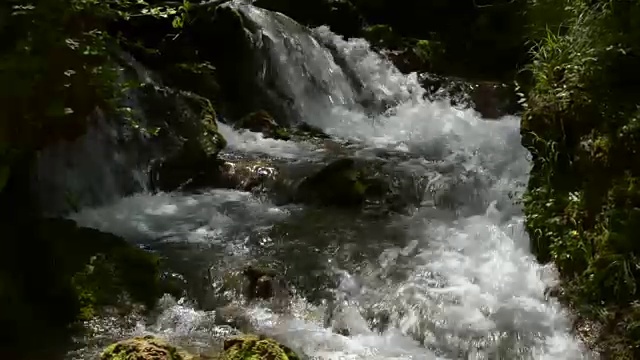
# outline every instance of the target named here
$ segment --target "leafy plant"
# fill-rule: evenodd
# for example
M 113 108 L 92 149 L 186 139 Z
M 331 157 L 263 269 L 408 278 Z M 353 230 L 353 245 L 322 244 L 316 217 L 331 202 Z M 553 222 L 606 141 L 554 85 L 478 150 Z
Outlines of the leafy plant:
M 640 193 L 637 188 L 640 178 L 638 115 L 637 97 L 640 93 L 640 77 L 634 75 L 634 69 L 640 66 L 640 23 L 635 20 L 640 11 L 640 2 L 630 2 L 565 0 L 561 1 L 531 0 L 529 10 L 532 62 L 526 69 L 532 79 L 525 94 L 526 110 L 523 119 L 523 143 L 531 150 L 534 165 L 524 203 L 533 250 L 541 261 L 554 261 L 564 279 L 568 300 L 583 316 L 604 324 L 600 341 L 611 358 L 630 359 L 640 356 L 640 338 L 631 334 L 640 327 L 640 313 L 636 304 L 640 295 L 640 248 L 635 240 L 640 223 Z

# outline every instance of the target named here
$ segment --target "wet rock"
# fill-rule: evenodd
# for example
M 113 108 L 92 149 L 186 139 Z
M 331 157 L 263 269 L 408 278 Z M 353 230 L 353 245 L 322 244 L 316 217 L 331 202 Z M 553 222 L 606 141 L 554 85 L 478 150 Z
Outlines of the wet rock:
M 291 294 L 285 281 L 274 270 L 249 266 L 242 272 L 248 281 L 245 290 L 245 296 L 250 301 L 256 299 L 271 299 L 275 297 L 280 299 L 284 298 L 288 298 Z
M 29 285 L 12 286 L 13 281 L 3 283 L 4 287 L 0 290 L 0 298 L 8 297 L 19 301 L 22 311 L 14 314 L 7 313 L 8 317 L 0 316 L 0 322 L 11 321 L 11 316 L 18 316 L 12 322 L 21 326 L 52 326 L 55 321 L 55 326 L 64 326 L 77 321 L 83 321 L 108 312 L 127 313 L 141 307 L 147 310 L 153 309 L 158 299 L 171 288 L 161 279 L 160 260 L 157 256 L 130 244 L 120 237 L 94 229 L 80 227 L 72 220 L 51 218 L 49 219 L 33 219 L 30 223 L 31 229 L 22 233 L 22 241 L 26 241 L 33 246 L 28 259 L 22 258 L 23 266 L 28 268 L 27 273 L 31 271 L 39 272 L 38 277 L 46 280 L 45 284 L 36 281 L 37 291 L 31 290 Z M 40 314 L 43 301 L 56 303 L 56 311 L 51 315 Z M 47 268 L 50 261 L 55 265 L 54 270 Z M 3 270 L 0 270 L 0 279 L 4 277 Z M 13 275 L 18 272 L 14 268 Z
M 407 47 L 400 50 L 384 50 L 380 52 L 387 57 L 402 73 L 408 73 L 420 71 L 423 71 L 430 68 L 429 63 L 422 57 L 411 47 Z
M 224 91 L 220 94 L 225 106 L 225 115 L 233 119 L 241 119 L 248 113 L 260 111 L 266 111 L 279 121 L 287 120 L 288 108 L 288 98 L 272 87 L 273 80 L 271 72 L 264 73 L 265 62 L 269 58 L 267 54 L 261 54 L 256 41 L 261 37 L 254 24 L 232 5 L 226 4 L 215 8 L 214 14 L 208 14 L 212 21 L 204 22 L 194 30 L 194 35 L 198 43 L 206 43 L 206 49 L 201 48 L 203 57 L 210 58 L 217 70 L 217 78 Z
M 288 140 L 292 138 L 287 128 L 279 125 L 268 112 L 261 110 L 249 114 L 245 116 L 234 125 L 234 127 L 246 129 L 255 132 L 259 132 L 264 133 L 265 137 L 283 140 Z
M 310 137 L 316 138 L 319 139 L 329 139 L 332 137 L 328 135 L 323 131 L 323 130 L 318 127 L 308 124 L 304 122 L 300 122 L 302 123 L 297 124 L 296 129 L 298 134 L 304 134 Z
M 232 337 L 224 341 L 224 350 L 221 357 L 228 360 L 242 360 L 259 359 L 282 360 L 299 360 L 300 358 L 294 351 L 273 339 L 262 336 L 250 335 Z
M 197 187 L 209 185 L 217 179 L 222 162 L 217 160 L 217 155 L 226 145 L 226 140 L 218 131 L 216 119 L 217 115 L 210 101 L 203 97 L 191 93 L 147 85 L 142 88 L 140 92 L 142 106 L 147 118 L 152 119 L 158 125 L 158 132 L 156 136 L 161 137 L 162 146 L 173 150 L 165 159 L 156 160 L 151 166 L 151 183 L 153 190 L 172 191 L 187 185 Z
M 564 294 L 564 290 L 561 285 L 553 285 L 555 286 L 550 286 L 545 289 L 544 293 L 545 299 L 554 298 L 561 298 Z
M 157 300 L 165 291 L 174 292 L 170 284 L 162 281 L 159 265 L 159 258 L 153 254 L 131 245 L 119 237 L 93 229 L 77 227 L 73 221 L 49 220 L 44 226 L 49 236 L 55 236 L 64 239 L 64 243 L 60 242 L 57 248 L 60 253 L 56 257 L 59 261 L 59 268 L 64 275 L 65 272 L 72 273 L 71 280 L 78 297 L 79 315 L 80 319 L 88 319 L 111 307 L 126 312 L 129 307 L 138 303 L 149 309 L 153 308 Z
M 491 119 L 495 119 L 505 115 L 518 113 L 522 110 L 513 87 L 509 85 L 497 82 L 484 81 L 476 83 L 470 95 L 474 105 L 474 109 L 481 113 L 484 118 Z
M 363 37 L 371 43 L 372 47 L 384 55 L 403 73 L 420 72 L 430 71 L 433 66 L 432 62 L 438 62 L 441 51 L 441 45 L 437 42 L 403 37 L 399 35 L 388 25 L 374 25 L 363 29 Z
M 464 80 L 460 78 L 443 76 L 434 74 L 424 73 L 420 76 L 422 85 L 427 91 L 427 97 L 431 100 L 443 100 L 448 99 L 453 106 L 464 107 L 470 107 L 476 110 L 486 119 L 495 119 L 510 114 L 518 114 L 522 109 L 519 103 L 513 86 L 497 82 Z
M 215 318 L 216 325 L 226 325 L 245 333 L 250 333 L 256 330 L 252 324 L 250 316 L 242 306 L 236 303 L 232 303 L 225 306 L 220 307 L 215 310 L 216 317 Z
M 167 192 L 177 190 L 183 190 L 199 188 L 219 184 L 223 176 L 224 162 L 218 159 L 214 156 L 209 156 L 191 141 L 188 141 L 180 151 L 162 160 L 156 162 L 152 165 L 151 174 L 151 185 L 153 189 Z
M 112 344 L 105 349 L 100 356 L 100 360 L 191 360 L 197 359 L 196 357 L 181 349 L 171 345 L 164 341 L 153 336 L 146 336 L 142 337 L 137 337 L 125 340 Z
M 383 180 L 368 176 L 363 167 L 357 165 L 354 159 L 350 158 L 342 158 L 331 163 L 316 173 L 305 178 L 297 187 L 295 197 L 296 201 L 326 205 L 345 207 L 361 206 L 368 197 L 377 197 L 382 196 L 386 191 L 387 187 Z
M 232 188 L 247 191 L 258 191 L 271 187 L 278 176 L 279 172 L 271 163 L 259 160 L 239 160 L 235 161 L 225 161 L 221 169 L 221 175 L 216 184 L 217 187 Z
M 228 292 L 231 297 L 234 298 L 241 296 L 250 302 L 256 300 L 280 300 L 288 302 L 292 294 L 287 283 L 277 271 L 269 268 L 250 265 L 240 270 L 232 271 L 225 274 L 222 279 L 222 283 L 218 291 L 222 293 Z

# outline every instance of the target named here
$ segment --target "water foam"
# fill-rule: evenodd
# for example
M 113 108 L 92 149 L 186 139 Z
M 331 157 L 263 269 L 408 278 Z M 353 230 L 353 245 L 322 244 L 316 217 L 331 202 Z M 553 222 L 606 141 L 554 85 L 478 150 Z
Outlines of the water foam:
M 220 122 L 218 126 L 220 132 L 227 141 L 227 147 L 225 151 L 262 154 L 281 159 L 295 159 L 300 157 L 313 158 L 320 156 L 323 151 L 316 146 L 310 143 L 296 142 L 269 138 L 265 138 L 263 134 L 246 130 L 237 130 L 228 125 Z
M 198 194 L 163 193 L 155 194 L 142 193 L 123 198 L 109 205 L 93 208 L 88 208 L 70 216 L 80 224 L 113 233 L 131 240 L 146 242 L 157 240 L 168 241 L 182 241 L 202 243 L 224 243 L 236 234 L 240 234 L 240 238 L 253 229 L 268 225 L 289 215 L 289 210 L 284 207 L 278 207 L 259 200 L 250 193 L 234 190 L 217 189 Z

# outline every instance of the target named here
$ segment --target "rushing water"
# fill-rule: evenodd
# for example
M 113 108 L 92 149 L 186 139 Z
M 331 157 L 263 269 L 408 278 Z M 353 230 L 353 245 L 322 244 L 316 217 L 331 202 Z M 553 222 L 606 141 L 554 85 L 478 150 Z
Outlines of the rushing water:
M 216 300 L 210 295 L 224 273 L 253 261 L 276 264 L 299 291 L 287 312 L 274 311 L 266 304 L 244 306 L 243 311 L 255 330 L 274 336 L 306 356 L 331 359 L 583 359 L 589 356 L 571 332 L 569 315 L 554 299 L 546 299 L 543 291 L 557 280 L 553 269 L 539 265 L 529 251 L 529 239 L 524 230 L 521 206 L 516 202 L 528 178 L 529 162 L 520 142 L 518 117 L 506 117 L 494 122 L 481 119 L 474 111 L 454 109 L 445 102 L 427 102 L 414 75 L 402 75 L 386 60 L 371 51 L 364 40 L 343 40 L 322 26 L 310 34 L 285 17 L 247 5 L 233 4 L 260 29 L 262 41 L 256 46 L 268 46 L 267 53 L 279 78 L 278 84 L 295 100 L 293 107 L 305 120 L 339 139 L 358 145 L 351 151 L 361 158 L 380 158 L 402 175 L 420 179 L 418 207 L 409 214 L 371 219 L 352 212 L 284 205 L 280 206 L 246 192 L 214 189 L 192 194 L 137 194 L 101 207 L 84 209 L 73 216 L 79 223 L 119 234 L 134 242 L 143 243 L 167 256 L 174 269 L 203 288 L 195 302 L 163 299 L 160 315 L 147 322 L 135 318 L 129 323 L 103 319 L 92 325 L 94 333 L 78 352 L 70 353 L 68 358 L 85 358 L 106 342 L 144 332 L 159 334 L 187 347 L 210 348 L 229 331 L 214 322 Z M 227 153 L 266 156 L 293 164 L 301 160 L 324 161 L 327 151 L 315 144 L 266 139 L 256 133 L 238 132 L 221 123 L 221 130 L 229 142 Z M 387 318 L 388 326 L 372 327 L 366 320 Z M 373 117 L 366 104 L 384 108 Z M 335 330 L 349 328 L 349 337 Z

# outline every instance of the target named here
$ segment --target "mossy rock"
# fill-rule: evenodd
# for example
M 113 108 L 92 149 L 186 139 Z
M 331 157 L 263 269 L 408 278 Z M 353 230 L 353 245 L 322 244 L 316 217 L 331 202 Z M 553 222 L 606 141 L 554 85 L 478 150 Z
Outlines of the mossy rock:
M 12 245 L 11 250 L 4 249 L 5 256 L 0 267 L 0 300 L 5 311 L 0 311 L 0 324 L 11 327 L 13 331 L 0 344 L 0 351 L 22 353 L 47 351 L 65 341 L 61 338 L 82 329 L 74 325 L 100 314 L 117 312 L 125 313 L 143 305 L 149 311 L 166 290 L 160 276 L 160 260 L 156 255 L 130 244 L 120 237 L 93 229 L 80 227 L 70 219 L 45 219 L 33 218 L 23 227 L 20 239 L 6 239 L 12 242 L 23 242 L 29 245 Z M 55 312 L 46 306 L 55 303 Z M 10 230 L 4 234 L 13 234 Z
M 268 300 L 274 297 L 283 298 L 287 298 L 291 295 L 287 284 L 277 271 L 265 266 L 260 266 L 248 265 L 241 270 L 231 271 L 224 275 L 221 291 L 232 291 L 236 296 L 242 294 L 246 299 L 250 301 L 258 299 Z
M 152 124 L 160 127 L 159 135 L 166 135 L 182 140 L 182 143 L 189 142 L 197 146 L 209 156 L 217 155 L 226 145 L 226 139 L 219 133 L 216 120 L 218 116 L 209 99 L 193 93 L 154 86 L 146 83 L 139 91 L 141 105 L 147 118 L 154 122 Z
M 164 292 L 160 278 L 160 261 L 157 256 L 130 244 L 120 237 L 94 229 L 78 227 L 73 221 L 61 219 L 46 219 L 39 224 L 40 235 L 51 243 L 54 251 L 52 255 L 56 260 L 57 268 L 62 278 L 67 278 L 77 297 L 78 320 L 87 320 L 98 314 L 106 307 L 127 307 L 132 304 L 139 303 L 150 309 Z
M 171 345 L 164 341 L 153 336 L 146 336 L 142 337 L 137 337 L 121 341 L 109 346 L 101 353 L 100 360 L 194 360 L 196 357 L 181 349 Z
M 378 24 L 367 27 L 363 29 L 363 35 L 366 40 L 370 42 L 373 46 L 378 48 L 393 49 L 397 49 L 401 46 L 403 40 L 401 36 L 397 35 L 389 25 L 382 24 Z
M 249 130 L 255 132 L 259 132 L 264 133 L 265 137 L 283 140 L 287 140 L 291 139 L 291 135 L 287 128 L 280 126 L 268 112 L 264 110 L 258 110 L 260 111 L 253 112 L 241 118 L 235 125 L 235 127 Z
M 378 196 L 380 192 L 386 192 L 384 184 L 373 177 L 368 176 L 367 171 L 356 163 L 354 159 L 348 158 L 342 158 L 331 163 L 316 173 L 305 178 L 298 186 L 296 190 L 295 199 L 297 201 L 308 203 L 316 203 L 329 206 L 351 207 L 361 205 L 370 196 L 374 195 Z
M 251 335 L 245 335 L 229 338 L 224 341 L 224 350 L 220 358 L 223 360 L 258 360 L 262 359 L 275 360 L 300 360 L 300 357 L 292 350 L 273 339 L 261 336 Z
M 220 175 L 223 162 L 217 159 L 217 155 L 226 145 L 226 141 L 218 130 L 216 112 L 208 99 L 192 93 L 165 88 L 158 88 L 147 84 L 141 90 L 141 103 L 148 119 L 152 119 L 161 129 L 158 135 L 167 143 L 166 148 L 175 149 L 169 156 L 152 164 L 151 171 L 152 186 L 155 190 L 168 191 L 173 191 L 186 184 L 192 187 L 203 187 L 215 184 Z

